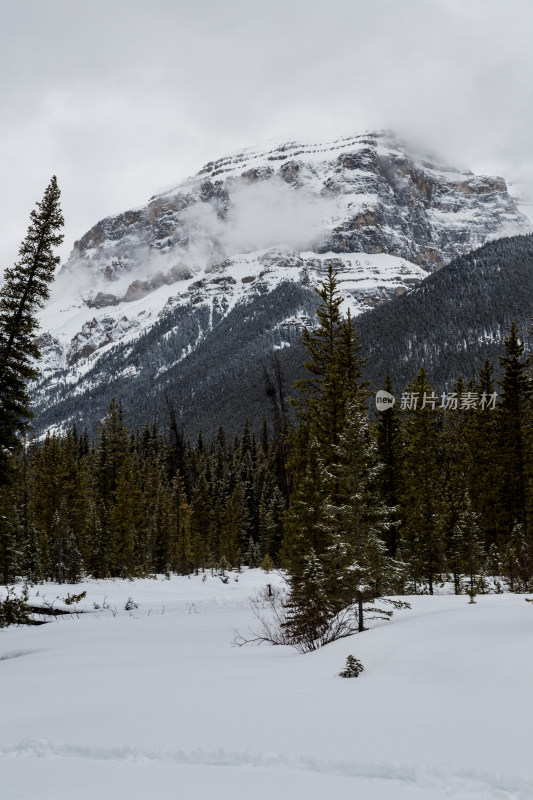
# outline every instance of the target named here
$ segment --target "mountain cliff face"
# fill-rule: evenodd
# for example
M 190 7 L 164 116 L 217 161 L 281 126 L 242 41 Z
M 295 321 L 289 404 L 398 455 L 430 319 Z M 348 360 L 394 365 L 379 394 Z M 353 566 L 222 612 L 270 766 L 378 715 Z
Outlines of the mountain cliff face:
M 132 401 L 137 391 L 148 392 L 157 408 L 160 397 L 171 389 L 184 416 L 205 372 L 205 402 L 209 402 L 209 392 L 224 393 L 228 378 L 259 381 L 257 363 L 277 349 L 291 347 L 299 338 L 302 325 L 313 323 L 314 289 L 331 264 L 339 273 L 346 307 L 355 315 L 409 290 L 431 272 L 488 240 L 530 230 L 530 222 L 521 215 L 502 178 L 481 177 L 418 155 L 388 134 L 377 133 L 340 139 L 324 144 L 287 143 L 260 152 L 251 150 L 210 163 L 182 185 L 151 199 L 146 207 L 102 220 L 80 239 L 58 277 L 51 300 L 42 315 L 44 372 L 34 391 L 39 428 L 81 419 L 90 423 L 101 416 L 112 393 L 121 393 Z M 209 364 L 219 383 L 208 380 Z

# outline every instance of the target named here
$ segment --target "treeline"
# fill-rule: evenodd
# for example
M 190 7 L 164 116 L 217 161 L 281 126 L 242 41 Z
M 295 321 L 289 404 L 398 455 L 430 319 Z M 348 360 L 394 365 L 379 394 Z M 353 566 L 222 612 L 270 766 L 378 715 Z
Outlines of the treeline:
M 528 591 L 532 580 L 532 382 L 518 329 L 512 325 L 500 360 L 503 376 L 496 392 L 493 363 L 486 360 L 475 380 L 458 378 L 451 393 L 440 393 L 430 386 L 423 367 L 394 404 L 389 403 L 370 420 L 368 385 L 364 379 L 364 358 L 349 315 L 343 319 L 336 277 L 331 270 L 319 293 L 318 325 L 302 335 L 309 357 L 305 365 L 308 377 L 300 381 L 294 405 L 298 424 L 289 435 L 289 463 L 293 488 L 286 517 L 282 554 L 289 590 L 286 600 L 277 606 L 274 625 L 264 623 L 257 639 L 294 645 L 303 652 L 364 629 L 368 614 L 388 615 L 382 604 L 397 594 L 435 591 L 437 583 L 451 579 L 457 593 L 468 592 L 472 599 L 478 592 L 502 588 L 502 578 L 512 591 Z M 389 378 L 384 390 L 391 401 L 395 391 Z
M 513 322 L 499 357 L 502 379 L 495 381 L 493 364 L 487 359 L 473 378 L 458 377 L 451 391 L 445 393 L 430 385 L 423 367 L 401 393 L 396 393 L 389 377 L 383 387 L 397 401 L 379 412 L 364 380 L 365 362 L 350 319 L 342 318 L 336 278 L 331 272 L 319 292 L 318 327 L 303 334 L 309 357 L 305 366 L 309 377 L 299 382 L 295 409 L 299 423 L 290 435 L 290 466 L 294 490 L 290 498 L 282 554 L 288 571 L 294 615 L 293 631 L 310 624 L 317 640 L 354 603 L 359 607 L 358 629 L 363 630 L 363 604 L 386 594 L 432 592 L 441 581 L 452 580 L 456 593 L 495 590 L 530 591 L 533 577 L 533 385 L 527 355 L 517 327 Z
M 487 358 L 476 377 L 465 381 L 459 376 L 450 392 L 444 393 L 429 384 L 423 367 L 392 407 L 377 414 L 376 429 L 378 456 L 383 465 L 380 482 L 385 502 L 394 509 L 387 539 L 388 551 L 405 565 L 406 587 L 409 591 L 433 591 L 437 583 L 445 578 L 452 580 L 457 593 L 468 591 L 474 594 L 491 587 L 524 592 L 531 589 L 533 576 L 533 410 L 532 381 L 519 332 L 513 322 L 499 360 L 503 378 L 496 382 L 494 364 Z M 394 392 L 389 380 L 384 388 Z M 491 575 L 497 582 L 487 580 Z
M 501 378 L 498 361 L 503 340 L 514 320 L 530 349 L 532 342 L 529 330 L 532 311 L 533 273 L 531 267 L 533 260 L 533 234 L 494 240 L 467 254 L 458 257 L 420 282 L 409 291 L 388 301 L 357 317 L 353 322 L 369 357 L 366 374 L 375 390 L 381 388 L 384 376 L 390 374 L 399 391 L 424 366 L 431 382 L 442 388 L 450 388 L 457 376 L 474 376 L 487 358 L 494 362 L 497 374 Z
M 184 439 L 175 423 L 163 436 L 154 425 L 134 434 L 125 427 L 120 406 L 114 399 L 93 441 L 73 428 L 61 437 L 49 433 L 42 442 L 31 444 L 19 455 L 10 492 L 3 492 L 4 516 L 10 524 L 2 526 L 0 573 L 3 584 L 22 578 L 34 581 L 76 582 L 85 575 L 101 578 L 117 577 L 128 578 L 164 573 L 188 574 L 209 568 L 223 571 L 245 565 L 270 567 L 279 562 L 287 487 L 281 444 L 269 436 L 266 423 L 258 440 L 246 422 L 242 435 L 229 440 L 221 427 L 213 442 L 206 445 L 201 434 L 194 445 Z
M 388 378 L 383 388 L 397 398 L 395 404 L 377 413 L 364 378 L 365 364 L 351 320 L 342 318 L 336 277 L 331 271 L 319 294 L 318 327 L 304 332 L 308 377 L 295 386 L 293 404 L 298 424 L 287 433 L 277 417 L 272 436 L 265 421 L 259 436 L 246 423 L 240 436 L 228 438 L 222 427 L 209 443 L 200 434 L 194 444 L 184 438 L 172 416 L 168 430 L 160 431 L 155 424 L 135 433 L 126 428 L 119 403 L 113 401 L 94 438 L 74 429 L 26 445 L 13 456 L 11 479 L 0 495 L 0 580 L 6 584 L 16 580 L 74 582 L 85 576 L 121 578 L 259 566 L 284 568 L 289 578 L 292 604 L 319 618 L 327 611 L 332 617 L 356 602 L 362 620 L 362 603 L 388 593 L 433 592 L 438 583 L 451 579 L 457 593 L 503 588 L 527 592 L 533 580 L 533 393 L 529 363 L 518 329 L 513 323 L 499 359 L 502 379 L 495 381 L 493 364 L 487 359 L 475 377 L 457 380 L 452 392 L 442 393 L 429 384 L 423 368 L 399 394 Z

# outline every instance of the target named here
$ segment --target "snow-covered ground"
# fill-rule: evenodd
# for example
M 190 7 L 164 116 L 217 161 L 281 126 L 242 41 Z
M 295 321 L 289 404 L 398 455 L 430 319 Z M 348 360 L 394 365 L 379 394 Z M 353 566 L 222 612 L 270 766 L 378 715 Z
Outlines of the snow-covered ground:
M 279 579 L 254 569 L 225 584 L 212 576 L 134 581 L 92 581 L 77 587 L 50 585 L 33 588 L 30 598 L 63 604 L 55 598 L 86 590 L 88 596 L 76 606 L 93 613 L 60 618 L 40 627 L 0 630 L 0 797 L 4 800 L 139 800 L 152 797 L 161 800 L 244 800 L 301 799 L 415 800 L 533 798 L 533 708 L 531 682 L 533 651 L 533 608 L 521 595 L 483 595 L 471 606 L 465 596 L 411 597 L 412 609 L 394 613 L 393 620 L 304 656 L 284 647 L 231 647 L 234 629 L 244 631 L 253 621 L 247 597 L 258 587 Z M 350 652 L 362 661 L 366 670 L 358 679 L 344 680 L 337 676 Z M 139 607 L 123 610 L 130 596 Z

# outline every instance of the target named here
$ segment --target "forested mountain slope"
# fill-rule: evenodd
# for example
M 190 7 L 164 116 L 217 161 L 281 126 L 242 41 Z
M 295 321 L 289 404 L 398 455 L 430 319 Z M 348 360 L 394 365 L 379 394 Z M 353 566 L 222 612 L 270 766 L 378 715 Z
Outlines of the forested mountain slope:
M 367 374 L 375 388 L 380 387 L 389 372 L 397 389 L 402 389 L 423 365 L 431 382 L 444 391 L 460 373 L 466 378 L 474 376 L 485 358 L 491 358 L 498 368 L 498 355 L 503 351 L 503 341 L 513 320 L 518 325 L 528 349 L 531 342 L 530 330 L 533 313 L 533 235 L 507 238 L 492 242 L 465 256 L 461 256 L 414 288 L 411 292 L 358 317 L 355 322 L 368 360 Z

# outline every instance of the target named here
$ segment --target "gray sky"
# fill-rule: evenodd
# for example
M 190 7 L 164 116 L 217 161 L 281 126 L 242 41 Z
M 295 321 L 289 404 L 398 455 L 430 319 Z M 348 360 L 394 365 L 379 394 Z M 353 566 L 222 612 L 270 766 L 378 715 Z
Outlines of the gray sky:
M 532 125 L 533 121 L 533 2 L 525 0 L 225 0 L 0 0 L 0 168 L 1 192 L 0 267 L 13 263 L 28 224 L 30 211 L 54 172 L 62 189 L 66 239 L 62 254 L 66 258 L 74 241 L 102 217 L 145 203 L 152 194 L 175 184 L 218 156 L 269 139 L 319 139 L 376 127 L 391 127 L 415 136 L 453 160 L 478 171 L 498 173 L 533 187 Z

